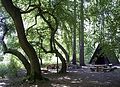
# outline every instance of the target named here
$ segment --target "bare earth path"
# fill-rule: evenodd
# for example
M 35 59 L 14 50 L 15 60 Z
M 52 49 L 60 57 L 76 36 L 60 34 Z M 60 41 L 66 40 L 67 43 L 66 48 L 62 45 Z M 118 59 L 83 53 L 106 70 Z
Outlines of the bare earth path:
M 10 79 L 6 78 L 2 79 L 1 77 L 0 82 L 0 87 L 120 87 L 120 69 L 117 69 L 111 72 L 92 72 L 88 69 L 84 69 L 86 68 L 82 69 L 77 69 L 73 71 L 74 70 L 70 70 L 67 74 L 54 74 L 56 73 L 42 74 L 46 77 L 50 79 L 50 81 L 38 81 L 34 84 L 22 83 L 21 84 L 20 77 L 14 78 L 8 78 Z

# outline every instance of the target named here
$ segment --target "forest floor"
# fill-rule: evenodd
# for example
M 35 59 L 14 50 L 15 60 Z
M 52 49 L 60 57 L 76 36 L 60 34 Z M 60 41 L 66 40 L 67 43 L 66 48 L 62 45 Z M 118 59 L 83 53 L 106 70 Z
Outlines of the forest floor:
M 49 78 L 50 81 L 38 81 L 34 84 L 30 84 L 26 82 L 22 83 L 21 78 L 22 80 L 22 76 L 14 77 L 12 77 L 0 78 L 0 87 L 120 87 L 120 69 L 117 69 L 113 71 L 109 72 L 90 72 L 92 71 L 88 68 L 81 68 L 79 69 L 69 70 L 68 73 L 64 74 L 57 74 L 53 73 L 43 74 L 43 76 Z

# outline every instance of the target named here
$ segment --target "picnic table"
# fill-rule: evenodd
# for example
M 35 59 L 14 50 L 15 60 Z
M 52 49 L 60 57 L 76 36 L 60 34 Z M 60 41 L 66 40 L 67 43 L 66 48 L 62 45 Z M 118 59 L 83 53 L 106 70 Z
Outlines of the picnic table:
M 110 71 L 112 68 L 112 64 L 107 64 L 109 65 L 105 64 L 97 64 L 95 65 L 90 65 L 90 67 L 91 71 L 102 72 Z

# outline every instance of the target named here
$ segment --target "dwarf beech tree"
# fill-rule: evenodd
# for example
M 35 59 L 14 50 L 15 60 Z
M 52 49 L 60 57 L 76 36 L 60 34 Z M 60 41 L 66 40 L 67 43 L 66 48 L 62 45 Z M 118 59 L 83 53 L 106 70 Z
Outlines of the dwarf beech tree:
M 10 15 L 12 18 L 14 22 L 18 37 L 21 48 L 22 48 L 28 57 L 30 62 L 31 67 L 30 78 L 28 79 L 34 80 L 39 79 L 43 79 L 43 78 L 41 74 L 41 70 L 38 58 L 36 53 L 34 49 L 28 41 L 25 34 L 25 31 L 22 18 L 21 16 L 21 12 L 20 9 L 13 4 L 12 0 L 1 0 L 2 5 L 3 5 L 6 10 Z

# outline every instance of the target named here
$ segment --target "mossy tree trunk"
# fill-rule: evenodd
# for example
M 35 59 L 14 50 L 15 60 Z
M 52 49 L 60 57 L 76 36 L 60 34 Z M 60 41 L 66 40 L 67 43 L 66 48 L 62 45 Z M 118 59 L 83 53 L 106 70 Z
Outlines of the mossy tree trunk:
M 84 5 L 84 0 L 81 0 L 81 4 L 80 13 L 81 22 L 80 27 L 80 36 L 79 41 L 80 51 L 79 56 L 80 62 L 80 66 L 84 66 L 85 65 L 84 60 L 84 7 L 83 3 Z
M 73 32 L 72 30 L 73 35 L 72 46 L 73 55 L 72 53 L 72 64 L 76 65 L 76 17 L 77 17 L 76 13 L 76 9 L 77 5 L 76 4 L 76 0 L 74 0 L 74 20 L 75 22 L 73 24 Z

